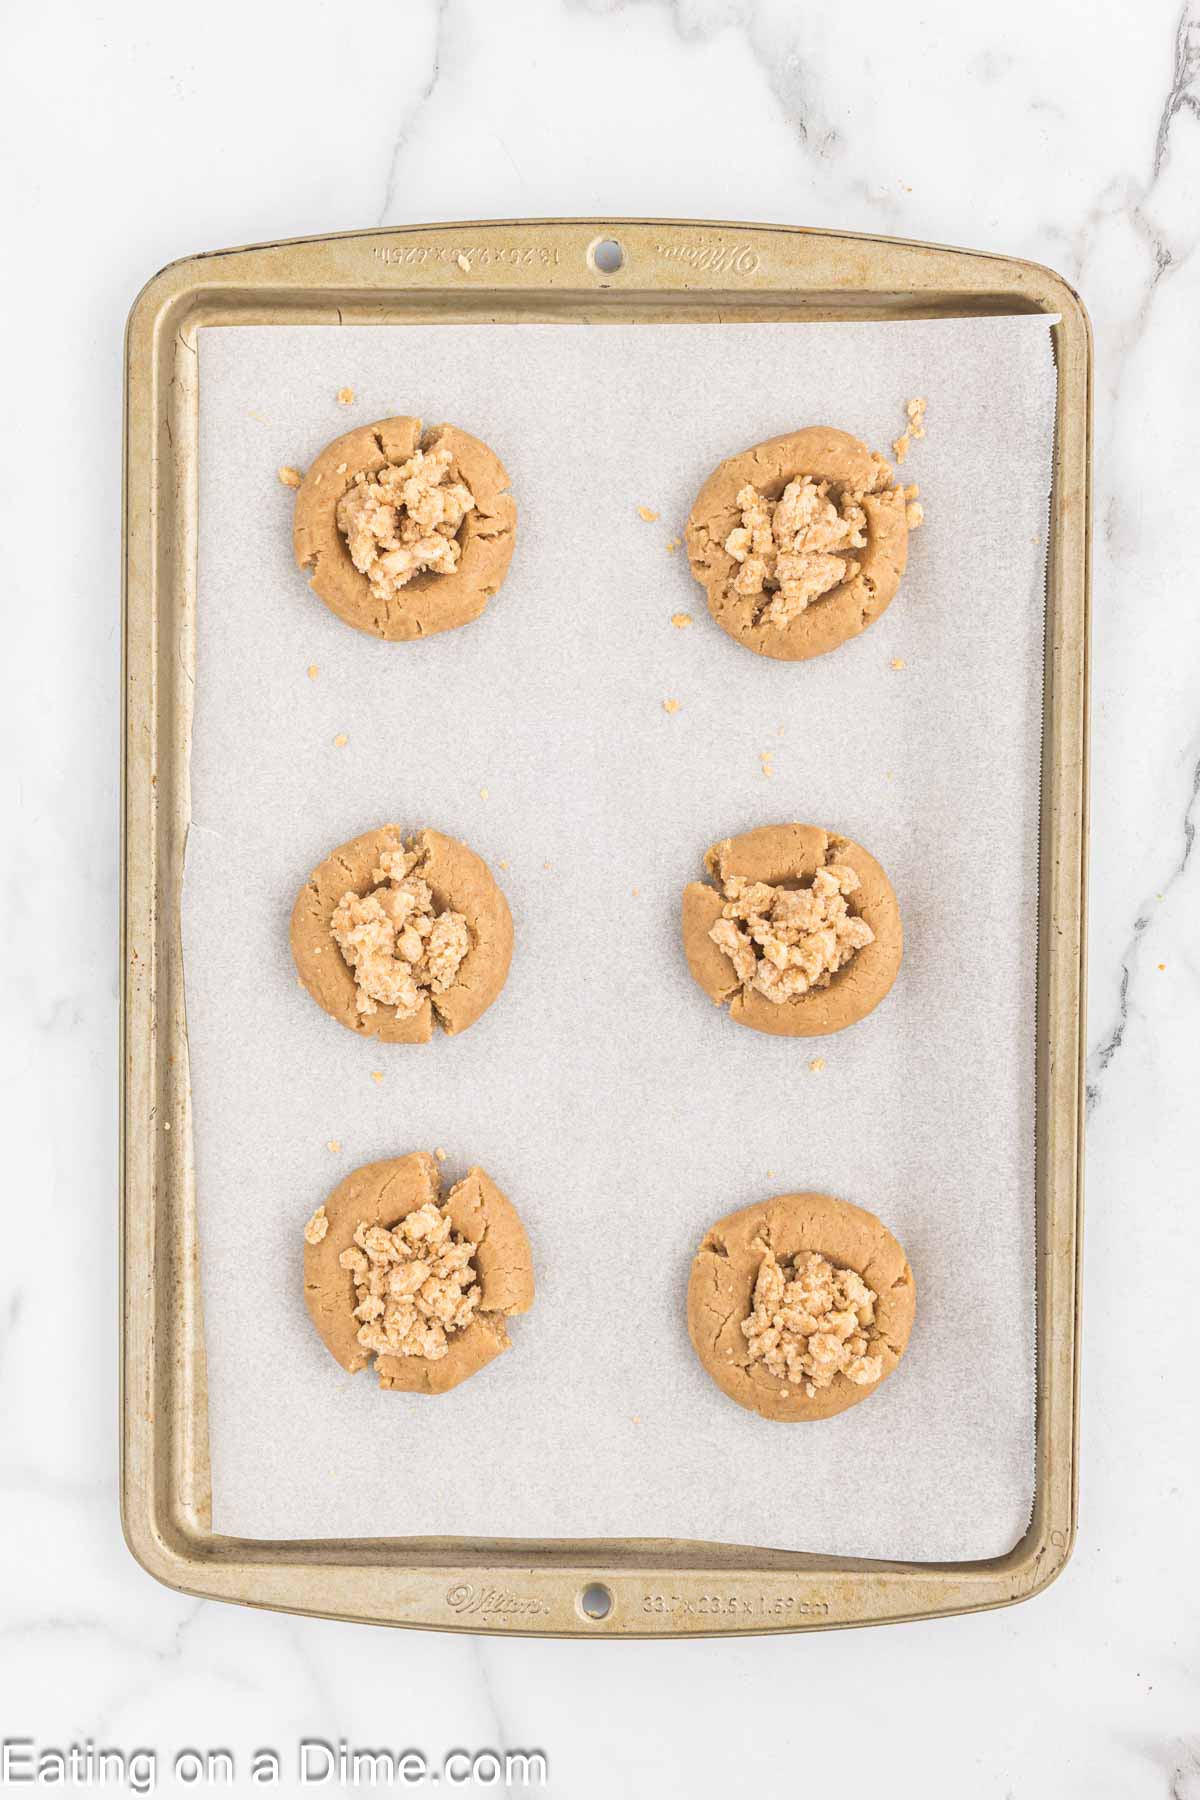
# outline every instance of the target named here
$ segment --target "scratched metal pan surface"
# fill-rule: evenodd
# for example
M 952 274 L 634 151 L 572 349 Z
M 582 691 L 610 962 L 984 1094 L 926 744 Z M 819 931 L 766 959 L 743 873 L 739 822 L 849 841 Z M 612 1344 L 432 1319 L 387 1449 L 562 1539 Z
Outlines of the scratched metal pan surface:
M 1084 999 L 1091 387 L 1091 330 L 1080 299 L 1059 275 L 1031 263 L 919 243 L 798 229 L 706 222 L 587 219 L 435 225 L 270 244 L 188 258 L 155 275 L 132 307 L 126 338 L 124 529 L 124 829 L 122 1070 L 122 1512 L 129 1547 L 148 1572 L 175 1589 L 249 1605 L 409 1627 L 559 1636 L 668 1637 L 847 1627 L 975 1610 L 1033 1597 L 1066 1565 L 1076 1524 Z M 972 1563 L 879 1562 L 669 1539 L 256 1541 L 213 1534 L 180 922 L 193 695 L 198 453 L 197 330 L 210 325 L 521 321 L 748 321 L 931 318 L 1017 312 L 1051 313 L 1058 385 L 1047 586 L 1036 1063 L 1037 1349 L 1036 1499 L 1027 1533 L 1006 1556 Z M 474 279 L 463 285 L 458 256 L 468 257 Z

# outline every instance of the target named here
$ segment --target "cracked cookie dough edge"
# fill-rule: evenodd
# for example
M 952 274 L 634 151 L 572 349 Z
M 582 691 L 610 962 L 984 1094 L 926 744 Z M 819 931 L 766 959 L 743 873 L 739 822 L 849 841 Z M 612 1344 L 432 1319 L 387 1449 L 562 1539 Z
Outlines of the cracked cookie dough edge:
M 711 845 L 703 860 L 712 881 L 687 883 L 682 896 L 681 933 L 689 973 L 716 1006 L 728 1006 L 729 1016 L 735 1023 L 767 1035 L 802 1038 L 831 1035 L 863 1020 L 887 997 L 898 975 L 903 955 L 903 930 L 898 902 L 886 873 L 876 859 L 858 843 L 821 827 L 790 822 L 760 827 Z M 722 910 L 721 882 L 730 874 L 774 884 L 789 880 L 811 879 L 817 868 L 830 861 L 844 862 L 857 873 L 861 882 L 857 910 L 875 933 L 875 941 L 856 952 L 854 958 L 834 976 L 830 986 L 776 1004 L 740 986 L 728 957 L 707 936 Z
M 693 1260 L 687 1294 L 687 1327 L 697 1358 L 721 1391 L 740 1406 L 776 1423 L 810 1422 L 833 1417 L 871 1396 L 897 1367 L 907 1347 L 915 1315 L 916 1286 L 907 1258 L 897 1239 L 873 1213 L 823 1192 L 799 1192 L 777 1196 L 727 1215 L 708 1229 Z M 884 1368 L 878 1380 L 859 1387 L 839 1372 L 830 1387 L 812 1395 L 748 1362 L 741 1321 L 749 1315 L 759 1263 L 767 1246 L 783 1261 L 801 1251 L 817 1251 L 841 1266 L 854 1269 L 878 1294 L 876 1322 Z
M 483 858 L 464 844 L 428 827 L 406 835 L 398 824 L 384 824 L 335 848 L 318 864 L 298 892 L 291 916 L 289 939 L 295 965 L 305 990 L 328 1015 L 357 1035 L 391 1043 L 428 1043 L 432 1037 L 435 1020 L 450 1037 L 472 1026 L 501 994 L 511 965 L 515 931 L 508 902 Z M 424 859 L 416 872 L 426 873 L 438 903 L 464 913 L 473 938 L 453 986 L 435 996 L 426 995 L 417 1014 L 398 1019 L 395 1008 L 380 1003 L 371 1015 L 358 1013 L 354 977 L 329 930 L 333 912 L 346 891 L 368 892 L 381 850 L 396 842 L 424 847 Z
M 293 516 L 293 551 L 298 568 L 308 571 L 312 591 L 346 624 L 387 641 L 409 641 L 453 629 L 480 616 L 505 580 L 514 547 L 517 515 L 507 470 L 489 446 L 458 427 L 443 423 L 423 430 L 420 418 L 397 416 L 355 428 L 332 441 L 313 461 L 297 492 Z M 389 463 L 405 462 L 418 448 L 426 450 L 446 441 L 477 504 L 463 526 L 461 563 L 453 574 L 426 572 L 415 576 L 392 603 L 374 598 L 366 577 L 355 567 L 336 521 L 337 506 L 359 472 L 374 473 Z
M 535 1291 L 531 1248 L 518 1212 L 484 1170 L 475 1167 L 443 1197 L 437 1159 L 425 1151 L 364 1165 L 350 1173 L 324 1201 L 327 1232 L 318 1244 L 304 1243 L 304 1296 L 312 1320 L 331 1355 L 347 1371 L 355 1374 L 367 1365 L 371 1355 L 358 1344 L 353 1309 L 353 1277 L 337 1260 L 351 1244 L 358 1223 L 391 1225 L 426 1203 L 448 1201 L 453 1228 L 478 1245 L 474 1261 L 481 1288 L 480 1309 L 465 1330 L 451 1338 L 446 1356 L 432 1362 L 424 1358 L 377 1357 L 375 1366 L 380 1389 L 437 1395 L 452 1390 L 511 1346 L 505 1319 L 531 1309 Z
M 903 488 L 863 496 L 871 533 L 857 575 L 812 603 L 786 626 L 756 624 L 757 597 L 736 595 L 731 585 L 738 566 L 723 545 L 740 518 L 734 496 L 747 482 L 767 492 L 803 475 L 866 489 L 877 476 L 882 461 L 861 441 L 834 427 L 814 426 L 767 440 L 721 462 L 702 485 L 684 530 L 692 575 L 705 590 L 710 614 L 727 634 L 756 653 L 780 661 L 806 660 L 832 651 L 876 622 L 895 596 L 906 566 L 908 533 Z

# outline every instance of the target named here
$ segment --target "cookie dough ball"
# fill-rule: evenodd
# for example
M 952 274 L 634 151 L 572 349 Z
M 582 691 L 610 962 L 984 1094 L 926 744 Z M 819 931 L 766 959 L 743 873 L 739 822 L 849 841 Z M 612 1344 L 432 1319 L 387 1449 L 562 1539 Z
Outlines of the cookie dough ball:
M 381 1388 L 431 1394 L 448 1392 L 510 1347 L 505 1318 L 529 1311 L 535 1294 L 530 1246 L 516 1209 L 484 1171 L 475 1167 L 442 1198 L 438 1163 L 432 1155 L 419 1152 L 357 1168 L 338 1186 L 305 1226 L 304 1277 L 307 1309 L 332 1356 L 351 1374 L 362 1369 L 373 1354 Z
M 901 1245 L 875 1215 L 838 1198 L 818 1193 L 792 1193 L 731 1213 L 708 1230 L 693 1261 L 687 1300 L 688 1331 L 700 1361 L 721 1390 L 740 1405 L 769 1419 L 790 1423 L 828 1418 L 866 1399 L 894 1371 L 908 1343 L 915 1311 L 915 1283 Z
M 483 860 L 463 844 L 428 828 L 404 839 L 398 825 L 385 825 L 335 849 L 313 872 L 296 897 L 291 924 L 291 949 L 303 986 L 328 1014 L 353 1031 L 389 1042 L 426 1043 L 431 1038 L 435 1018 L 449 1036 L 473 1025 L 499 995 L 509 971 L 514 932 L 508 904 Z
M 712 882 L 689 883 L 682 897 L 682 936 L 688 967 L 699 986 L 738 1023 L 771 1035 L 809 1037 L 831 1034 L 863 1019 L 888 994 L 900 967 L 903 939 L 897 899 L 881 866 L 860 845 L 815 826 L 789 823 L 762 827 L 713 845 L 704 857 Z
M 478 617 L 504 581 L 514 545 L 516 511 L 506 470 L 489 446 L 451 424 L 424 430 L 418 418 L 396 417 L 356 429 L 334 440 L 311 464 L 297 492 L 292 530 L 297 565 L 311 571 L 311 588 L 346 623 L 385 640 L 409 640 L 452 629 Z
M 785 660 L 804 660 L 832 650 L 873 623 L 892 601 L 906 565 L 908 532 L 904 489 L 893 485 L 891 466 L 859 440 L 832 426 L 814 426 L 766 441 L 721 463 L 702 486 L 686 527 L 686 540 L 692 573 L 706 590 L 710 613 L 729 635 L 760 655 Z

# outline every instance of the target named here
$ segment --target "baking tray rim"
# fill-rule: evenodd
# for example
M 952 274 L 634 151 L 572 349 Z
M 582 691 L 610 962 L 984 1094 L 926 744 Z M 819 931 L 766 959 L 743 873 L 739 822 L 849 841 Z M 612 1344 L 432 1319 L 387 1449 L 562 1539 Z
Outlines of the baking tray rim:
M 128 1547 L 150 1575 L 178 1591 L 292 1612 L 429 1629 L 546 1636 L 673 1637 L 827 1629 L 983 1610 L 1033 1597 L 1060 1574 L 1073 1549 L 1078 1487 L 1078 1363 L 1083 1123 L 1092 352 L 1090 323 L 1080 298 L 1061 276 L 1035 263 L 919 242 L 796 227 L 695 220 L 578 219 L 449 223 L 344 233 L 207 253 L 168 265 L 140 291 L 126 331 L 124 451 L 121 1116 L 121 1513 Z M 206 1412 L 179 922 L 179 887 L 187 825 L 195 570 L 196 330 L 226 323 L 368 323 L 479 318 L 604 320 L 923 317 L 1019 311 L 1052 314 L 1058 390 L 1048 564 L 1040 873 L 1037 1053 L 1037 1413 L 1034 1514 L 1022 1539 L 1004 1556 L 975 1563 L 891 1563 L 680 1540 L 244 1540 L 213 1535 L 210 1525 Z M 605 275 L 591 253 L 604 237 L 622 244 L 623 267 Z M 608 1614 L 590 1616 L 581 1595 L 595 1583 L 609 1590 Z

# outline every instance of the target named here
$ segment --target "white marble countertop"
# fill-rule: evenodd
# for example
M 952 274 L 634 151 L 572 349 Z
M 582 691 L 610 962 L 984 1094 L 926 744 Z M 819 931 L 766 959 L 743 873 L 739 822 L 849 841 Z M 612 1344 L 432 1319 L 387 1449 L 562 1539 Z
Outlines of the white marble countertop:
M 456 1746 L 543 1748 L 555 1796 L 695 1796 L 879 1782 L 900 1796 L 1085 1800 L 1200 1797 L 1194 1292 L 1200 1277 L 1195 1131 L 1200 1025 L 1196 833 L 1200 770 L 1200 621 L 1192 550 L 1199 359 L 1200 12 L 1193 1 L 1012 0 L 1004 9 L 869 1 L 848 14 L 772 0 L 409 2 L 360 11 L 296 0 L 286 9 L 218 0 L 201 15 L 136 2 L 50 0 L 10 17 L 1 130 L 7 145 L 6 405 L 3 495 L 11 631 L 0 720 L 6 841 L 2 1083 L 10 1167 L 0 1307 L 0 1735 L 61 1747 L 87 1739 L 158 1748 L 161 1792 L 180 1747 L 229 1748 L 247 1793 L 250 1752 L 318 1737 L 443 1752 Z M 1081 1525 L 1074 1561 L 1051 1591 L 1019 1609 L 880 1631 L 722 1643 L 564 1644 L 390 1633 L 198 1604 L 156 1587 L 129 1558 L 117 1522 L 115 1270 L 118 638 L 121 328 L 134 292 L 164 262 L 199 249 L 383 223 L 557 214 L 724 217 L 857 229 L 1007 252 L 1053 264 L 1082 290 L 1097 333 L 1089 1159 Z

